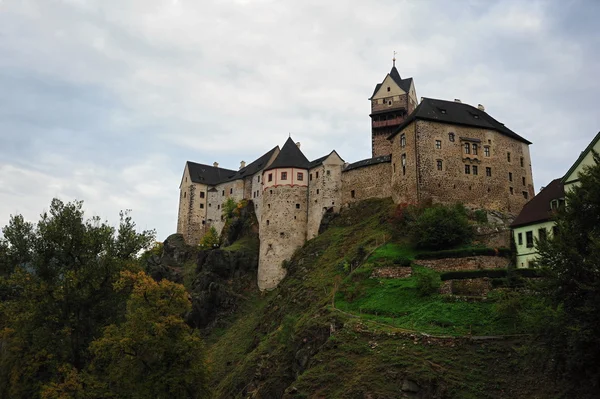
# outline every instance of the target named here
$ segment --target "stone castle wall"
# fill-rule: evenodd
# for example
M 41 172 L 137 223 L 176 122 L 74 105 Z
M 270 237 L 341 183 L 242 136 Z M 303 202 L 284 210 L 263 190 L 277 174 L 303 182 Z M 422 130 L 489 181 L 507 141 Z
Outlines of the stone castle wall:
M 416 152 L 417 141 L 416 130 L 416 123 L 413 122 L 404 128 L 402 133 L 405 137 L 405 142 L 402 146 L 401 133 L 395 136 L 392 141 L 391 178 L 391 196 L 395 203 L 418 203 L 417 166 L 418 155 Z
M 317 236 L 323 215 L 327 212 L 339 212 L 342 202 L 342 177 L 343 161 L 336 156 L 317 167 L 309 170 L 308 212 L 307 239 L 311 239 Z
M 180 189 L 180 197 L 178 213 L 177 232 L 183 235 L 186 242 L 191 244 L 198 243 L 201 237 L 205 234 L 206 224 L 206 186 L 202 184 L 192 182 L 186 167 Z M 202 192 L 204 193 L 204 198 L 200 197 Z
M 371 198 L 386 198 L 391 196 L 391 186 L 390 182 L 391 174 L 391 164 L 386 162 L 354 169 L 342 172 L 342 195 L 341 202 L 345 206 L 351 203 Z
M 416 169 L 420 201 L 432 201 L 436 203 L 447 203 L 462 202 L 467 206 L 494 210 L 511 213 L 518 213 L 526 202 L 533 197 L 534 193 L 531 171 L 531 163 L 527 144 L 522 143 L 495 131 L 470 127 L 451 125 L 427 121 L 416 121 L 416 129 L 418 160 Z M 438 161 L 442 161 L 442 170 L 438 170 Z M 488 177 L 486 168 L 490 168 L 491 176 Z M 465 145 L 469 145 L 469 155 L 465 150 Z M 469 173 L 465 173 L 465 165 L 469 166 Z M 436 148 L 436 141 L 440 142 L 441 148 Z M 485 147 L 489 148 L 489 157 L 485 151 Z M 474 144 L 477 148 L 475 156 L 473 149 Z M 453 133 L 454 141 L 449 138 Z M 507 159 L 510 152 L 510 161 Z
M 296 186 L 280 185 L 267 188 L 262 192 L 262 214 L 259 222 L 260 236 L 260 248 L 258 278 L 258 286 L 262 290 L 275 288 L 285 276 L 286 272 L 282 265 L 282 261 L 290 259 L 294 252 L 305 243 L 307 228 L 307 186 Z

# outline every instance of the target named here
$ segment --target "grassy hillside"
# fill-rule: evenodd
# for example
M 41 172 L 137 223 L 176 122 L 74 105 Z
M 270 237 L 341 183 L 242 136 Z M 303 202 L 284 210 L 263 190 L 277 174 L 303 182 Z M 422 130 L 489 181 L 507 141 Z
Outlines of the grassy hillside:
M 541 370 L 540 365 L 532 365 L 530 354 L 535 348 L 526 337 L 513 337 L 501 340 L 472 339 L 461 337 L 466 334 L 493 335 L 515 332 L 514 325 L 507 325 L 497 313 L 493 301 L 472 303 L 449 301 L 441 296 L 420 297 L 416 291 L 414 278 L 381 280 L 369 278 L 372 268 L 400 255 L 411 258 L 415 253 L 389 222 L 393 204 L 386 200 L 370 200 L 355 205 L 334 219 L 327 230 L 300 249 L 288 265 L 288 275 L 277 289 L 269 293 L 247 290 L 241 294 L 244 298 L 235 312 L 218 323 L 206 338 L 213 379 L 214 394 L 219 398 L 310 398 L 431 398 L 545 398 L 558 397 L 559 390 Z M 420 334 L 421 332 L 454 337 L 443 338 Z

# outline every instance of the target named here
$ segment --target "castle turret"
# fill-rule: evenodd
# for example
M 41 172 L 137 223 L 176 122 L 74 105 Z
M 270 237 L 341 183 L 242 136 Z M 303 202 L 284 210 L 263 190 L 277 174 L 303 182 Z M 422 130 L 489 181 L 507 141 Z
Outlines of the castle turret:
M 262 179 L 263 183 L 262 195 L 260 199 L 262 203 L 262 210 L 260 218 L 260 253 L 258 275 L 258 286 L 262 290 L 275 288 L 285 276 L 286 272 L 282 265 L 283 261 L 290 259 L 296 249 L 305 243 L 307 234 L 308 182 L 308 174 L 309 162 L 297 145 L 289 138 L 284 145 L 275 160 L 264 170 Z
M 395 59 L 394 57 L 392 70 L 386 76 L 382 83 L 376 85 L 374 92 L 370 99 L 371 103 L 372 137 L 372 157 L 391 155 L 391 144 L 387 138 L 395 131 L 406 118 L 417 106 L 417 99 L 413 79 L 411 78 L 402 79 L 398 71 L 395 66 Z

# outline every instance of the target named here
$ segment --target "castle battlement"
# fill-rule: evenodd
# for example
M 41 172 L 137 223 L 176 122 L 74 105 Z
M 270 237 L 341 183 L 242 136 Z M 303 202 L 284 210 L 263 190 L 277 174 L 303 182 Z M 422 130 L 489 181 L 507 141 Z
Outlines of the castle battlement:
M 364 199 L 392 197 L 396 203 L 416 203 L 427 201 L 442 203 L 461 202 L 471 207 L 518 214 L 523 206 L 534 194 L 529 147 L 531 143 L 486 113 L 483 106 L 474 107 L 461 102 L 424 98 L 417 102 L 413 78 L 401 79 L 395 65 L 371 95 L 372 157 L 348 165 L 335 150 L 310 162 L 290 137 L 281 148 L 277 146 L 249 164 L 242 163 L 238 171 L 187 161 L 181 181 L 177 230 L 190 245 L 197 245 L 204 234 L 213 226 L 220 233 L 224 225 L 222 206 L 230 197 L 236 201 L 252 199 L 259 224 L 260 249 L 258 279 L 259 289 L 273 289 L 285 277 L 284 260 L 289 260 L 295 250 L 317 234 L 323 215 L 328 212 L 339 212 L 342 207 Z

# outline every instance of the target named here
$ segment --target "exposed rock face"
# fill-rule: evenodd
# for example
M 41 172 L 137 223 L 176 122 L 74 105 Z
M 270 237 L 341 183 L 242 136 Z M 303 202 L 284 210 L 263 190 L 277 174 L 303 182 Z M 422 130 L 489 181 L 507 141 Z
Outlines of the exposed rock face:
M 182 269 L 185 263 L 194 260 L 197 250 L 193 247 L 186 244 L 182 234 L 172 234 L 163 242 L 163 250 L 161 254 L 152 254 L 146 261 L 146 271 L 152 278 L 158 281 L 165 279 L 179 283 L 182 283 Z

